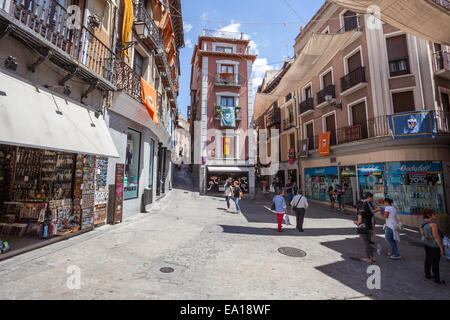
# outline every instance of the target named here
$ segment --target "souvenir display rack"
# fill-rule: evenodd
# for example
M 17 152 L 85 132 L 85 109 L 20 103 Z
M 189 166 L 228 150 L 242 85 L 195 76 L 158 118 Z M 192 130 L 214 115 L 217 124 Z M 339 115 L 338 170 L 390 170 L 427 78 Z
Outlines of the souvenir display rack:
M 94 225 L 98 225 L 106 223 L 107 208 L 108 196 L 107 183 L 107 179 L 108 159 L 105 157 L 96 157 L 96 175 L 95 186 L 94 213 Z
M 96 156 L 84 156 L 83 178 L 82 191 L 82 195 L 81 204 L 82 214 L 81 227 L 82 229 L 93 226 L 94 222 L 94 213 L 95 193 L 96 171 Z

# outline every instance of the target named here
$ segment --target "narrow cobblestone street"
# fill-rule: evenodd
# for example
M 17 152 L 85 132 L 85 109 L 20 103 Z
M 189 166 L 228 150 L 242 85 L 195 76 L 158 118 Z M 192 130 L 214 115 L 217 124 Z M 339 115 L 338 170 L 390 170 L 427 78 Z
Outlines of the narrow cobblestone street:
M 362 255 L 362 248 L 355 232 L 351 214 L 330 214 L 325 206 L 312 204 L 305 220 L 305 232 L 301 234 L 292 226 L 287 226 L 281 234 L 276 231 L 275 216 L 262 206 L 270 206 L 270 201 L 259 198 L 242 201 L 242 214 L 235 214 L 225 211 L 225 201 L 219 197 L 200 197 L 194 193 L 188 174 L 183 171 L 177 173 L 175 189 L 156 204 L 150 214 L 138 214 L 115 226 L 105 226 L 88 233 L 0 262 L 0 299 L 449 299 L 450 286 L 439 286 L 424 278 L 422 269 L 423 249 L 419 246 L 418 235 L 409 231 L 402 235 L 400 249 L 404 260 L 392 261 L 386 256 L 387 246 L 383 240 L 381 226 L 377 228 L 377 242 L 383 244 L 383 256 L 377 256 L 377 264 L 381 269 L 381 290 L 367 289 L 367 264 L 350 259 Z M 69 275 L 67 270 L 72 264 L 81 268 L 81 290 L 69 290 L 66 284 Z M 278 252 L 279 247 L 294 247 L 304 250 L 307 255 L 301 259 L 285 256 Z M 450 262 L 441 261 L 441 278 L 450 281 Z M 159 270 L 163 267 L 174 268 L 174 273 L 164 273 Z M 295 217 L 291 216 L 291 223 L 295 224 Z

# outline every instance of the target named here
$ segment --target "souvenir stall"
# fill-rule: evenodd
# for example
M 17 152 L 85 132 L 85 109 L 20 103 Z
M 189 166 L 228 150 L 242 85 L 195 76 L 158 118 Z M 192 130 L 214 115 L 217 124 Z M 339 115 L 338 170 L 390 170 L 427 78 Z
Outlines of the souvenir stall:
M 0 237 L 1 241 L 7 241 L 12 250 L 23 248 L 43 239 L 49 239 L 55 236 L 62 236 L 94 226 L 94 220 L 95 206 L 100 205 L 106 206 L 101 210 L 106 210 L 107 192 L 105 195 L 107 161 L 100 157 L 30 148 L 0 145 Z

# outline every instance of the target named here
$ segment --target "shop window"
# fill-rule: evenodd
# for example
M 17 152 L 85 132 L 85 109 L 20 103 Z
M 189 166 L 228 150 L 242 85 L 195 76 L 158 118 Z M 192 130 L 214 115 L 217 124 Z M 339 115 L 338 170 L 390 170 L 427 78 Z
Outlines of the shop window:
M 140 161 L 140 155 L 141 133 L 132 129 L 128 129 L 126 151 L 125 165 L 124 190 L 124 199 L 127 200 L 131 199 L 138 198 L 139 171 Z
M 305 169 L 305 196 L 311 199 L 325 201 L 329 201 L 328 190 L 331 186 L 335 191 L 337 185 L 339 184 L 338 175 L 338 167 L 326 167 L 324 168 Z
M 152 138 L 150 141 L 150 150 L 149 173 L 149 177 L 148 188 L 153 188 L 153 183 L 154 165 L 154 156 L 155 142 Z

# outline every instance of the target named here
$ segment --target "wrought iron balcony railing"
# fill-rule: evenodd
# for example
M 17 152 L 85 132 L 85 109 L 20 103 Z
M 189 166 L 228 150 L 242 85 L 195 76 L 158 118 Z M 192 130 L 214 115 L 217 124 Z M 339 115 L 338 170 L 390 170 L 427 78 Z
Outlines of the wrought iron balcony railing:
M 12 22 L 20 28 L 20 36 L 31 43 L 36 43 L 36 39 L 41 42 L 42 46 L 47 47 L 51 50 L 56 47 L 58 49 L 51 52 L 50 60 L 54 61 L 63 66 L 67 66 L 71 61 L 75 61 L 74 66 L 82 65 L 87 71 L 80 71 L 87 76 L 90 74 L 107 81 L 113 84 L 116 73 L 115 69 L 117 57 L 111 49 L 99 39 L 95 36 L 93 32 L 84 26 L 78 28 L 69 24 L 70 20 L 66 8 L 55 0 L 0 0 L 0 16 L 6 14 L 13 18 Z
M 435 53 L 436 57 L 436 67 L 437 71 L 444 70 L 450 70 L 450 52 L 440 51 Z
M 266 123 L 267 128 L 270 128 L 274 126 L 279 126 L 281 122 L 281 112 L 279 108 L 277 108 L 272 110 L 267 114 Z
M 283 122 L 283 130 L 285 131 L 290 129 L 294 127 L 295 127 L 295 122 L 293 116 L 292 118 L 284 119 Z
M 390 76 L 393 77 L 403 75 L 410 74 L 410 71 L 409 58 L 407 57 L 399 59 L 390 61 L 389 60 L 389 64 Z
M 299 104 L 299 113 L 302 114 L 310 110 L 314 110 L 314 98 L 310 97 L 312 98 L 309 98 Z
M 221 86 L 241 86 L 242 82 L 242 78 L 240 74 L 224 73 L 217 73 L 215 79 L 215 84 Z
M 156 49 L 160 47 L 164 47 L 162 39 L 161 40 L 160 30 L 156 24 L 151 16 L 146 9 L 143 1 L 139 1 L 134 4 L 134 26 L 137 33 L 152 49 Z
M 388 116 L 382 116 L 370 119 L 361 124 L 343 127 L 332 131 L 331 145 L 338 145 L 363 140 L 370 138 L 389 136 L 391 134 L 389 124 Z M 436 125 L 437 132 L 441 134 L 450 134 L 450 113 L 439 110 L 434 110 L 434 121 Z M 312 150 L 317 149 L 319 144 L 319 135 L 317 135 L 309 141 L 309 149 Z
M 326 101 L 325 97 L 329 95 L 330 96 L 333 98 L 336 98 L 335 89 L 335 85 L 329 85 L 322 90 L 317 93 L 318 103 L 319 104 L 321 104 Z
M 118 68 L 116 84 L 118 90 L 123 90 L 138 101 L 140 102 L 142 101 L 141 94 L 141 79 L 140 81 L 141 76 L 137 74 L 134 70 L 123 61 L 119 61 Z
M 365 67 L 360 67 L 356 69 L 348 73 L 348 74 L 341 78 L 341 86 L 342 92 L 343 92 L 361 83 L 366 83 Z

